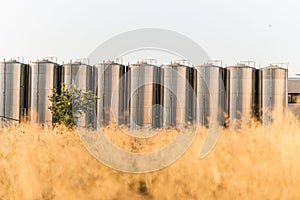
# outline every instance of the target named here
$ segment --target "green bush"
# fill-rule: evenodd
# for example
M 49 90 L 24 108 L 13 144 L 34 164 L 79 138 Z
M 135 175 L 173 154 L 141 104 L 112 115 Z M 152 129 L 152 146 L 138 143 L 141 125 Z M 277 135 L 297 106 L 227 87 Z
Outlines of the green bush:
M 92 91 L 85 91 L 78 89 L 74 83 L 68 89 L 63 82 L 61 87 L 61 91 L 59 92 L 55 89 L 52 90 L 52 95 L 48 97 L 52 104 L 49 108 L 52 114 L 54 122 L 59 124 L 63 124 L 70 128 L 74 127 L 80 117 L 84 114 L 93 114 L 94 101 L 96 98 Z

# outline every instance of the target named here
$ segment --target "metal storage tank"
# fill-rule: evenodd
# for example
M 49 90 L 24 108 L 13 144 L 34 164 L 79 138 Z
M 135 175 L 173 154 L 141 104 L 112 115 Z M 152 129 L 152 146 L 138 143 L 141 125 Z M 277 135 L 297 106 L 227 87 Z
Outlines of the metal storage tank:
M 195 121 L 196 97 L 195 93 L 196 85 L 196 70 L 188 66 L 176 62 L 168 65 L 162 66 L 163 72 L 163 127 L 167 128 L 172 127 L 184 127 L 188 125 L 193 125 Z
M 256 98 L 256 69 L 253 67 L 247 66 L 244 64 L 236 64 L 238 65 L 227 67 L 226 70 L 226 85 L 227 101 L 226 105 L 227 109 L 226 108 L 229 119 L 229 127 L 240 127 L 240 125 L 246 124 L 255 117 L 256 109 L 257 105 Z
M 217 124 L 223 126 L 225 121 L 225 115 L 226 111 L 225 106 L 225 69 L 220 66 L 215 65 L 210 63 L 205 64 L 198 66 L 194 66 L 197 71 L 197 91 L 196 89 L 197 100 L 196 119 L 197 123 L 203 126 L 209 127 L 209 125 Z
M 111 122 L 115 122 L 119 125 L 125 124 L 125 89 L 126 85 L 125 78 L 125 72 L 126 68 L 124 65 L 113 62 L 102 62 L 104 63 L 95 64 L 93 68 L 94 76 L 94 92 L 97 97 L 96 108 L 96 127 L 99 128 L 102 126 L 107 125 Z
M 161 110 L 162 98 L 160 93 L 161 89 L 161 69 L 155 65 L 144 62 L 128 65 L 128 71 L 126 75 L 128 89 L 127 90 L 127 98 L 126 102 L 128 102 L 129 118 L 130 128 L 134 129 L 139 128 L 157 128 L 161 127 L 162 123 Z
M 81 60 L 77 60 L 74 62 L 70 61 L 69 63 L 65 64 L 62 65 L 62 82 L 67 86 L 65 87 L 70 88 L 73 84 L 79 89 L 86 92 L 89 91 L 93 91 L 93 81 L 92 66 L 91 66 L 87 64 L 87 60 L 83 59 Z M 93 114 L 89 113 L 85 114 L 83 114 L 78 120 L 77 124 L 76 125 L 80 127 L 88 127 L 93 125 L 94 123 L 94 118 Z M 94 105 L 91 105 L 92 112 L 94 112 Z
M 287 105 L 287 84 L 288 72 L 287 68 L 279 67 L 276 65 L 269 65 L 271 66 L 260 68 L 259 71 L 259 105 L 262 123 L 265 124 L 272 121 L 275 115 L 278 117 L 282 116 L 284 111 L 286 111 Z
M 28 70 L 28 66 L 14 59 L 8 61 L 0 62 L 0 118 L 2 118 L 6 121 L 8 120 L 19 121 L 23 120 L 27 111 L 27 104 Z
M 48 97 L 51 95 L 54 88 L 59 91 L 60 86 L 61 82 L 61 77 L 60 66 L 52 59 L 47 59 L 39 60 L 35 62 L 31 62 L 29 65 L 29 74 L 28 107 L 28 113 L 29 121 L 33 123 L 52 124 L 53 120 L 51 112 L 48 107 L 51 106 L 51 102 Z

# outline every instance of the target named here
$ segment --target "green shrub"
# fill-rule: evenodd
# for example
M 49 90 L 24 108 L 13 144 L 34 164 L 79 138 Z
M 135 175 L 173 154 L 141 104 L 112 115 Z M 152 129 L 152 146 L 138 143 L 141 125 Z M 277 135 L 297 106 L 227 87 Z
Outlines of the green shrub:
M 77 123 L 79 118 L 84 114 L 93 114 L 93 110 L 95 97 L 92 91 L 85 91 L 78 89 L 74 83 L 68 89 L 63 82 L 61 87 L 61 91 L 59 92 L 55 89 L 52 90 L 52 95 L 48 97 L 52 104 L 49 108 L 52 114 L 54 122 L 59 124 L 63 124 L 70 128 L 71 128 Z

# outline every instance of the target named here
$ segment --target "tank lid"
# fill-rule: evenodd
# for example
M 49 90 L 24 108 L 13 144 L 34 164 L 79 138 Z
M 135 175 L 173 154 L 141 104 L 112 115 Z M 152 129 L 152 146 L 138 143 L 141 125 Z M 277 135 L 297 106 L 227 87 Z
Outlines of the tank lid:
M 118 63 L 118 62 L 107 60 L 109 61 L 105 61 L 98 63 L 94 64 L 96 65 L 123 65 Z
M 1 63 L 11 63 L 22 64 L 20 61 L 16 60 L 4 60 L 0 62 Z
M 149 66 L 158 67 L 155 65 L 151 64 L 144 61 L 140 62 L 134 63 L 133 64 L 129 64 L 129 68 L 131 66 L 132 67 L 145 66 Z
M 58 64 L 51 61 L 42 59 L 42 60 L 31 61 L 30 63 L 49 63 Z
M 229 66 L 227 67 L 228 69 L 233 68 L 247 68 L 256 69 L 254 67 L 248 66 L 244 64 L 238 63 L 238 64 L 233 66 Z
M 57 57 L 46 57 L 42 59 L 37 59 L 36 61 L 32 61 L 29 63 L 50 63 L 57 64 Z
M 197 67 L 211 67 L 220 68 L 224 68 L 221 66 L 215 65 L 212 63 L 203 63 L 205 64 L 194 66 Z
M 11 59 L 7 60 L 3 59 L 3 61 L 0 61 L 0 63 L 16 63 L 23 64 L 24 62 L 24 58 L 22 57 L 12 57 Z
M 71 64 L 74 65 L 89 65 L 89 59 L 87 58 L 79 58 L 81 59 L 77 59 L 74 61 L 70 60 L 67 64 L 66 62 L 66 65 L 70 64 L 69 65 Z
M 88 65 L 88 64 L 80 62 L 81 61 L 72 61 L 63 65 Z
M 280 67 L 277 65 L 272 65 L 271 63 L 271 65 L 260 68 L 261 69 L 282 69 L 287 70 L 287 68 L 281 67 Z
M 172 63 L 161 66 L 163 67 L 191 67 L 180 63 L 174 62 L 170 62 Z

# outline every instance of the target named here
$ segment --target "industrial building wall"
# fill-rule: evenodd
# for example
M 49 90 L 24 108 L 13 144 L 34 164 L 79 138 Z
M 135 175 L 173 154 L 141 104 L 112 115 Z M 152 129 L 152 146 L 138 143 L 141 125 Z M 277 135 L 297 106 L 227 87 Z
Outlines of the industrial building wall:
M 300 116 L 300 76 L 298 77 L 290 77 L 288 81 L 288 106 L 290 111 L 291 111 L 298 116 Z

